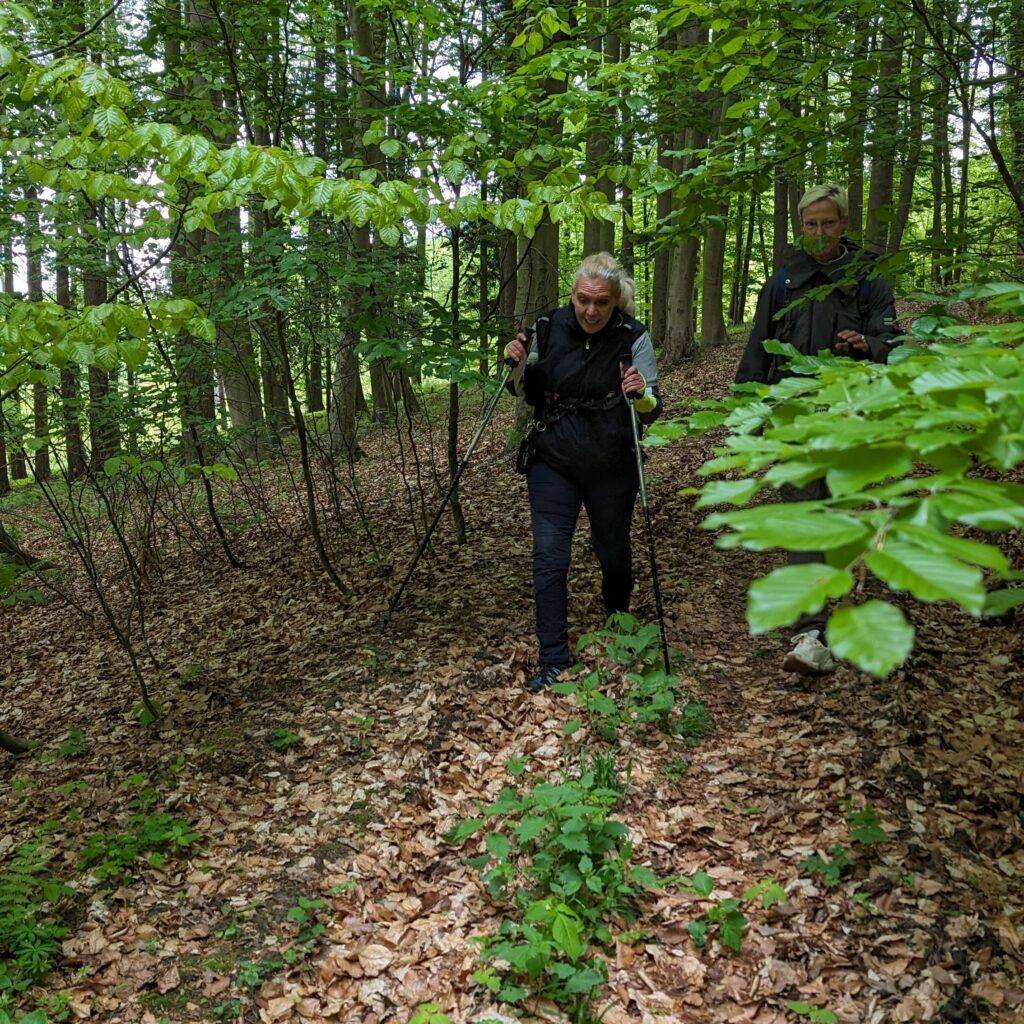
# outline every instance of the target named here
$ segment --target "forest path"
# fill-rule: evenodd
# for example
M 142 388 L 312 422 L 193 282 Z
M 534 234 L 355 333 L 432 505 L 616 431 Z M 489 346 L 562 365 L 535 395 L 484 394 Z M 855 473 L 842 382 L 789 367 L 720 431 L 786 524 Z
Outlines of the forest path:
M 501 451 L 502 431 L 494 427 L 466 479 L 463 496 L 471 542 L 459 549 L 442 534 L 387 634 L 378 619 L 409 551 L 406 537 L 389 573 L 369 565 L 354 598 L 331 593 L 308 551 L 273 552 L 251 572 L 216 576 L 184 564 L 150 610 L 150 633 L 171 666 L 165 724 L 148 737 L 124 714 L 127 685 L 117 651 L 59 608 L 5 610 L 11 643 L 4 697 L 11 727 L 41 739 L 81 727 L 87 750 L 2 763 L 0 856 L 44 829 L 71 877 L 85 834 L 121 829 L 147 787 L 201 835 L 197 851 L 118 888 L 89 895 L 52 988 L 69 988 L 74 1014 L 110 1021 L 319 1020 L 405 1023 L 418 1002 L 436 1000 L 455 1021 L 479 1021 L 495 1014 L 470 978 L 477 956 L 469 937 L 494 927 L 500 912 L 441 834 L 507 782 L 506 760 L 523 756 L 538 777 L 566 765 L 561 728 L 575 713 L 569 698 L 524 693 L 533 645 L 526 491 Z M 847 1024 L 898 1021 L 1020 1021 L 1024 1015 L 1024 908 L 1022 650 L 1019 629 L 978 623 L 945 606 L 906 607 L 920 638 L 909 666 L 880 684 L 845 666 L 822 682 L 796 682 L 778 669 L 782 637 L 750 638 L 744 622 L 745 587 L 774 557 L 719 550 L 678 488 L 691 484 L 713 442 L 703 438 L 657 450 L 648 464 L 670 640 L 691 656 L 683 680 L 709 708 L 716 727 L 695 747 L 657 735 L 639 739 L 624 812 L 640 861 L 663 873 L 708 871 L 721 899 L 769 877 L 784 885 L 789 899 L 773 908 L 744 907 L 751 922 L 740 952 L 694 946 L 685 926 L 707 908 L 688 894 L 653 897 L 631 940 L 616 946 L 604 1022 L 795 1022 L 788 1000 L 826 1007 Z M 576 634 L 600 625 L 598 573 L 581 528 L 573 558 L 571 622 Z M 728 347 L 666 377 L 669 395 L 721 393 L 738 353 Z M 873 804 L 890 838 L 863 850 L 851 841 L 847 802 Z M 855 865 L 833 889 L 799 865 L 839 842 Z M 639 616 L 653 615 L 639 513 L 634 523 Z

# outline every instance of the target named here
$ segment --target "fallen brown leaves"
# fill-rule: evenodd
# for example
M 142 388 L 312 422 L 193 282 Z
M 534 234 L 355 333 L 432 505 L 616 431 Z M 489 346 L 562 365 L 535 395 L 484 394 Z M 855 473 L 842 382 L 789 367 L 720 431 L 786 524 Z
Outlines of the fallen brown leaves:
M 157 734 L 145 735 L 124 715 L 131 691 L 114 645 L 58 607 L 4 610 L 3 696 L 14 727 L 43 741 L 79 725 L 92 743 L 86 756 L 2 763 L 0 857 L 34 834 L 43 819 L 59 822 L 49 841 L 81 888 L 81 913 L 50 988 L 67 988 L 73 1018 L 124 1021 L 404 1022 L 420 1002 L 434 1000 L 458 1023 L 503 1015 L 470 980 L 477 956 L 469 938 L 496 928 L 500 910 L 483 893 L 478 876 L 438 837 L 504 785 L 508 758 L 526 757 L 532 771 L 556 771 L 569 702 L 522 692 L 532 652 L 528 541 L 509 538 L 509 523 L 524 524 L 525 498 L 494 429 L 466 481 L 463 501 L 472 536 L 462 549 L 442 534 L 387 636 L 376 625 L 394 578 L 367 567 L 348 599 L 328 589 L 308 547 L 264 551 L 254 539 L 242 574 L 182 557 L 151 602 L 149 640 L 170 669 L 159 688 L 169 714 Z M 640 859 L 664 874 L 707 870 L 718 900 L 771 876 L 786 888 L 787 902 L 753 913 L 741 953 L 694 947 L 686 926 L 702 909 L 692 896 L 667 892 L 651 900 L 644 920 L 614 948 L 602 1019 L 610 1024 L 793 1022 L 791 999 L 829 1008 L 845 1024 L 1024 1020 L 1024 910 L 1022 653 L 1019 629 L 979 624 L 944 607 L 910 608 L 920 643 L 910 665 L 882 684 L 844 668 L 823 683 L 797 684 L 778 672 L 778 642 L 746 635 L 743 616 L 747 579 L 771 564 L 768 557 L 717 550 L 677 488 L 691 482 L 711 443 L 703 440 L 658 450 L 648 465 L 671 640 L 693 656 L 687 679 L 712 709 L 717 730 L 695 749 L 654 736 L 637 744 L 625 814 Z M 141 772 L 204 838 L 188 863 L 172 860 L 114 893 L 95 888 L 75 868 L 84 836 L 122 821 L 130 802 L 123 780 Z M 799 862 L 848 840 L 846 802 L 877 808 L 890 841 L 857 853 L 855 869 L 831 890 Z M 579 631 L 600 621 L 596 567 L 580 534 L 573 578 L 572 622 Z M 737 352 L 727 349 L 667 379 L 668 394 L 720 393 Z M 325 901 L 311 916 L 325 929 L 309 943 L 289 913 L 301 898 Z M 649 576 L 637 545 L 639 613 L 651 615 Z M 396 530 L 391 551 L 397 573 L 414 541 Z M 274 750 L 270 735 L 284 726 L 298 738 L 290 750 Z

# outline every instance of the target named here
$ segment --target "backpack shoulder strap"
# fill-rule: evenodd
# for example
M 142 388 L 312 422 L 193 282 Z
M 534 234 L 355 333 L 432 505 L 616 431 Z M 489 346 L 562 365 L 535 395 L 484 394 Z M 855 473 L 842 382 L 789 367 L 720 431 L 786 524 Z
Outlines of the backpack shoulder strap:
M 550 338 L 552 314 L 546 313 L 538 317 L 533 324 L 533 330 L 536 341 L 538 354 L 541 359 L 546 358 L 548 343 Z

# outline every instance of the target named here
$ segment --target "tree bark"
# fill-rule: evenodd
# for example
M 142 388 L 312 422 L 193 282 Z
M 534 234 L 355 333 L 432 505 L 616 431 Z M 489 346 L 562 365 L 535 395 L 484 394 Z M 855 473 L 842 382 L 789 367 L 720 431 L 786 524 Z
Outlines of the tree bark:
M 40 227 L 39 197 L 35 187 L 28 187 L 26 191 L 27 208 L 26 217 L 26 260 L 28 301 L 40 303 L 43 299 L 43 278 L 42 261 L 43 239 Z M 37 447 L 34 454 L 34 473 L 37 480 L 48 480 L 51 474 L 49 444 L 48 397 L 46 383 L 36 381 L 33 385 L 33 431 Z
M 728 202 L 727 196 L 721 202 L 705 232 L 703 270 L 701 285 L 701 346 L 707 348 L 719 346 L 727 342 L 727 332 L 723 311 L 724 265 L 727 242 Z M 711 125 L 709 141 L 712 145 L 719 135 L 725 107 L 722 99 L 715 97 L 710 101 Z
M 847 147 L 846 159 L 848 183 L 849 215 L 849 231 L 854 238 L 859 239 L 863 232 L 864 169 L 865 123 L 867 119 L 867 99 L 869 88 L 868 76 L 856 72 L 852 77 L 850 88 L 850 104 L 848 112 Z M 870 24 L 867 15 L 862 15 L 857 18 L 853 48 L 853 65 L 866 60 L 870 52 Z
M 29 752 L 34 749 L 38 744 L 28 740 L 24 740 L 0 729 L 0 750 L 10 753 L 15 756 L 19 756 Z
M 873 123 L 873 134 L 871 142 L 871 174 L 865 238 L 869 246 L 879 253 L 888 251 L 889 231 L 893 213 L 894 158 L 897 140 L 898 94 L 903 53 L 903 28 L 894 15 L 881 29 L 879 43 L 880 59 L 880 74 Z
M 924 41 L 924 27 L 919 21 L 916 27 L 911 58 L 906 123 L 907 156 L 901 167 L 899 192 L 889 238 L 889 250 L 896 251 L 900 248 L 913 204 L 914 188 L 922 150 L 923 101 L 922 96 L 922 52 Z

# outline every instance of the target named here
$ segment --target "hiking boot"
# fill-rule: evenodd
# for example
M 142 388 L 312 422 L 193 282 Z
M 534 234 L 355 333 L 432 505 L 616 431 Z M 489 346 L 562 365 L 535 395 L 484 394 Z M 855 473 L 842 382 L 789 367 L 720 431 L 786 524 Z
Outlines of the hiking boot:
M 564 667 L 554 666 L 543 666 L 538 669 L 537 674 L 527 681 L 526 686 L 527 690 L 533 693 L 537 693 L 558 681 L 559 675 L 564 671 Z
M 793 648 L 784 658 L 783 667 L 784 671 L 806 675 L 823 675 L 835 671 L 835 662 L 828 647 L 819 640 L 820 631 L 816 628 L 796 635 L 792 638 Z

